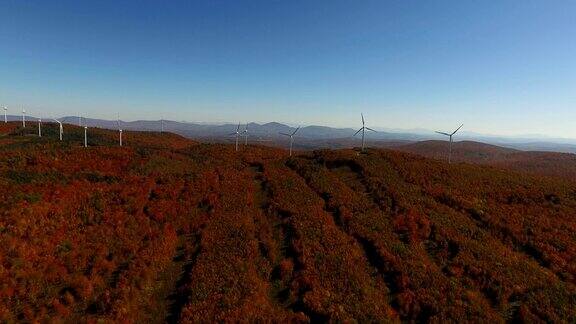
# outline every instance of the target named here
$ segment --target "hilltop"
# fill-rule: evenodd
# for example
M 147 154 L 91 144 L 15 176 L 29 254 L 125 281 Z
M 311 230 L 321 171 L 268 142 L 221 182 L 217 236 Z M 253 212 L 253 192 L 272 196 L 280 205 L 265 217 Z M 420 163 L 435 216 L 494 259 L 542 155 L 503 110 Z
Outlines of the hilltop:
M 498 160 L 512 153 L 521 152 L 517 150 L 473 141 L 455 141 L 453 144 L 453 156 L 454 161 L 459 161 L 473 163 L 489 162 Z M 429 140 L 427 141 L 422 141 L 405 145 L 399 147 L 400 150 L 425 156 L 437 159 L 447 159 L 449 145 L 448 141 Z
M 242 146 L 238 153 L 232 145 L 199 143 L 170 133 L 125 132 L 125 147 L 117 147 L 117 132 L 90 128 L 88 148 L 82 147 L 83 129 L 67 125 L 63 142 L 58 141 L 56 125 L 45 124 L 42 139 L 35 136 L 35 127 L 22 130 L 16 122 L 0 127 L 0 320 L 9 322 L 56 321 L 74 322 L 117 321 L 139 322 L 260 321 L 298 322 L 321 321 L 398 322 L 402 321 L 505 322 L 576 322 L 576 182 L 560 178 L 527 174 L 490 166 L 465 163 L 448 164 L 442 161 L 385 149 L 370 149 L 363 154 L 351 149 L 299 152 L 291 159 L 285 150 L 257 145 Z M 493 154 L 515 154 L 499 150 Z
M 567 153 L 530 151 L 523 151 L 482 143 L 470 141 L 453 142 L 452 160 L 455 162 L 464 162 L 473 164 L 490 165 L 495 167 L 535 174 L 558 177 L 576 181 L 576 154 Z M 431 158 L 442 160 L 446 160 L 449 148 L 449 143 L 445 141 L 424 141 L 420 142 L 396 146 L 395 149 L 420 155 Z

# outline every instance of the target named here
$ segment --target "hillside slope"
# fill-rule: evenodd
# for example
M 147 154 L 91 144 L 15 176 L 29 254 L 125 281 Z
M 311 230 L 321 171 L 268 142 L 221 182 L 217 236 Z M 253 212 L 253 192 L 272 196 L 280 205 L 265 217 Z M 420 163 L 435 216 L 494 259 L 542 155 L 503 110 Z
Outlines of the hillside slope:
M 452 161 L 457 162 L 464 162 L 474 164 L 489 165 L 497 167 L 535 174 L 558 177 L 576 181 L 576 155 L 568 153 L 528 151 L 521 151 L 478 142 L 466 141 L 453 143 Z M 449 148 L 449 143 L 445 141 L 424 141 L 405 145 L 396 146 L 394 149 L 440 160 L 446 160 Z
M 116 147 L 116 133 L 89 129 L 92 147 L 81 147 L 83 129 L 67 126 L 64 143 L 56 140 L 56 125 L 46 125 L 43 139 L 33 135 L 34 129 L 21 130 L 16 124 L 0 128 L 0 237 L 0 320 L 5 321 L 47 321 L 86 322 L 99 320 L 136 322 L 263 321 L 375 321 L 576 322 L 576 184 L 559 179 L 525 176 L 492 168 L 465 164 L 455 165 L 389 150 L 370 150 L 364 155 L 352 150 L 318 151 L 289 158 L 284 150 L 255 146 L 242 147 L 237 153 L 232 145 L 202 144 L 169 134 L 125 132 L 126 147 Z

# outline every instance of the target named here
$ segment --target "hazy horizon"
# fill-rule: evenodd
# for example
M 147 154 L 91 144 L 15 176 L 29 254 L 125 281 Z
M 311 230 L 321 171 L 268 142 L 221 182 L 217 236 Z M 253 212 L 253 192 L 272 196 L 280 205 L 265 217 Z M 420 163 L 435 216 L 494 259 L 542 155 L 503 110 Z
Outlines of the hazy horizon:
M 214 123 L 246 121 L 356 128 L 362 111 L 371 127 L 402 129 L 451 130 L 464 122 L 466 131 L 487 135 L 514 136 L 530 134 L 576 139 L 576 103 L 576 44 L 571 40 L 576 29 L 576 3 L 567 1 L 502 1 L 495 3 L 369 1 L 360 3 L 339 0 L 329 2 L 227 1 L 176 1 L 165 4 L 149 1 L 135 3 L 106 1 L 91 3 L 71 1 L 9 1 L 0 5 L 0 66 L 3 72 L 0 81 L 0 106 L 8 106 L 14 116 L 24 107 L 31 115 L 51 116 L 84 115 L 90 118 L 115 119 L 118 111 L 124 120 L 152 119 Z
M 538 141 L 561 145 L 567 144 L 572 145 L 576 145 L 576 138 L 550 136 L 543 134 L 526 133 L 513 135 L 491 134 L 478 132 L 471 130 L 467 130 L 464 126 L 455 137 L 455 141 L 477 141 L 497 145 L 501 139 L 505 141 L 500 143 L 505 145 L 509 141 L 528 141 L 523 143 L 534 143 Z M 410 129 L 389 127 L 373 126 L 370 127 L 380 132 L 384 132 L 393 135 L 412 135 L 424 137 L 422 140 L 431 139 L 444 139 L 444 136 L 436 134 L 436 131 L 450 131 L 450 129 L 441 130 L 439 129 L 414 128 Z M 296 124 L 279 121 L 240 121 L 241 128 L 247 124 L 255 123 L 261 125 L 276 123 L 294 128 L 298 127 L 302 128 L 311 127 L 326 127 L 334 129 L 349 129 L 355 132 L 360 126 L 333 126 L 321 124 Z M 187 120 L 181 120 L 163 119 L 167 122 L 172 122 L 195 125 L 212 126 L 230 126 L 230 130 L 234 131 L 238 121 L 226 121 L 218 122 Z M 49 115 L 40 117 L 45 122 L 51 123 L 54 118 L 62 120 L 62 118 L 79 118 L 75 115 L 59 116 L 53 116 Z M 120 121 L 126 123 L 149 122 L 160 122 L 161 119 L 122 119 L 121 117 Z M 89 116 L 83 116 L 82 118 L 115 123 L 116 119 L 112 118 L 96 118 Z M 21 115 L 8 114 L 8 120 L 14 122 L 21 122 Z M 32 120 L 36 121 L 38 116 L 26 114 L 29 121 Z M 169 126 L 165 126 L 165 130 L 170 132 Z M 70 121 L 69 124 L 75 125 L 76 121 Z

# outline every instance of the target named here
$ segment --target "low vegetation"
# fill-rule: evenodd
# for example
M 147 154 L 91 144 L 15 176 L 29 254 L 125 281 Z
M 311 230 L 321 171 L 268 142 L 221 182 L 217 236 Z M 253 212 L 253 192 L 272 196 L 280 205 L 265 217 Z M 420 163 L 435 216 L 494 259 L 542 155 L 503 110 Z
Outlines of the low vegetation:
M 90 129 L 89 148 L 82 147 L 83 129 L 66 125 L 64 142 L 57 141 L 57 126 L 46 123 L 43 138 L 34 137 L 34 128 L 22 130 L 16 122 L 0 126 L 0 320 L 4 322 L 155 322 L 246 321 L 473 322 L 576 322 L 576 182 L 555 177 L 545 177 L 468 164 L 452 164 L 388 150 L 368 150 L 364 155 L 354 150 L 316 151 L 289 158 L 284 150 L 249 145 L 236 153 L 232 145 L 202 144 L 171 134 L 124 132 L 125 147 L 116 146 L 116 132 Z

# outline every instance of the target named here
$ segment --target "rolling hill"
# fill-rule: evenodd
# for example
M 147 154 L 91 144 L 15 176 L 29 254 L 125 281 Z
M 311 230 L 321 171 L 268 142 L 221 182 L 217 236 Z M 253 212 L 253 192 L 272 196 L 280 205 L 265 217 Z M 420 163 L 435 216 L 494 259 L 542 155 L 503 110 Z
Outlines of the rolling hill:
M 43 138 L 35 136 L 35 128 L 22 129 L 16 122 L 0 126 L 0 320 L 4 322 L 179 322 L 183 323 L 223 321 L 296 322 L 546 322 L 576 322 L 576 183 L 562 178 L 522 174 L 489 166 L 464 163 L 453 164 L 393 150 L 371 149 L 364 153 L 349 149 L 300 152 L 291 159 L 284 150 L 256 145 L 242 146 L 238 153 L 232 145 L 199 143 L 170 133 L 125 132 L 125 147 L 116 146 L 116 132 L 90 128 L 88 148 L 82 147 L 83 129 L 67 126 L 64 141 L 58 141 L 55 124 L 45 124 Z
M 569 153 L 548 152 L 534 151 L 523 151 L 470 141 L 453 142 L 453 147 L 452 158 L 454 162 L 463 162 L 475 164 L 489 165 L 502 168 L 542 175 L 558 177 L 576 181 L 576 155 Z M 405 145 L 396 146 L 395 149 L 428 157 L 441 160 L 447 159 L 449 144 L 445 141 L 424 141 Z

